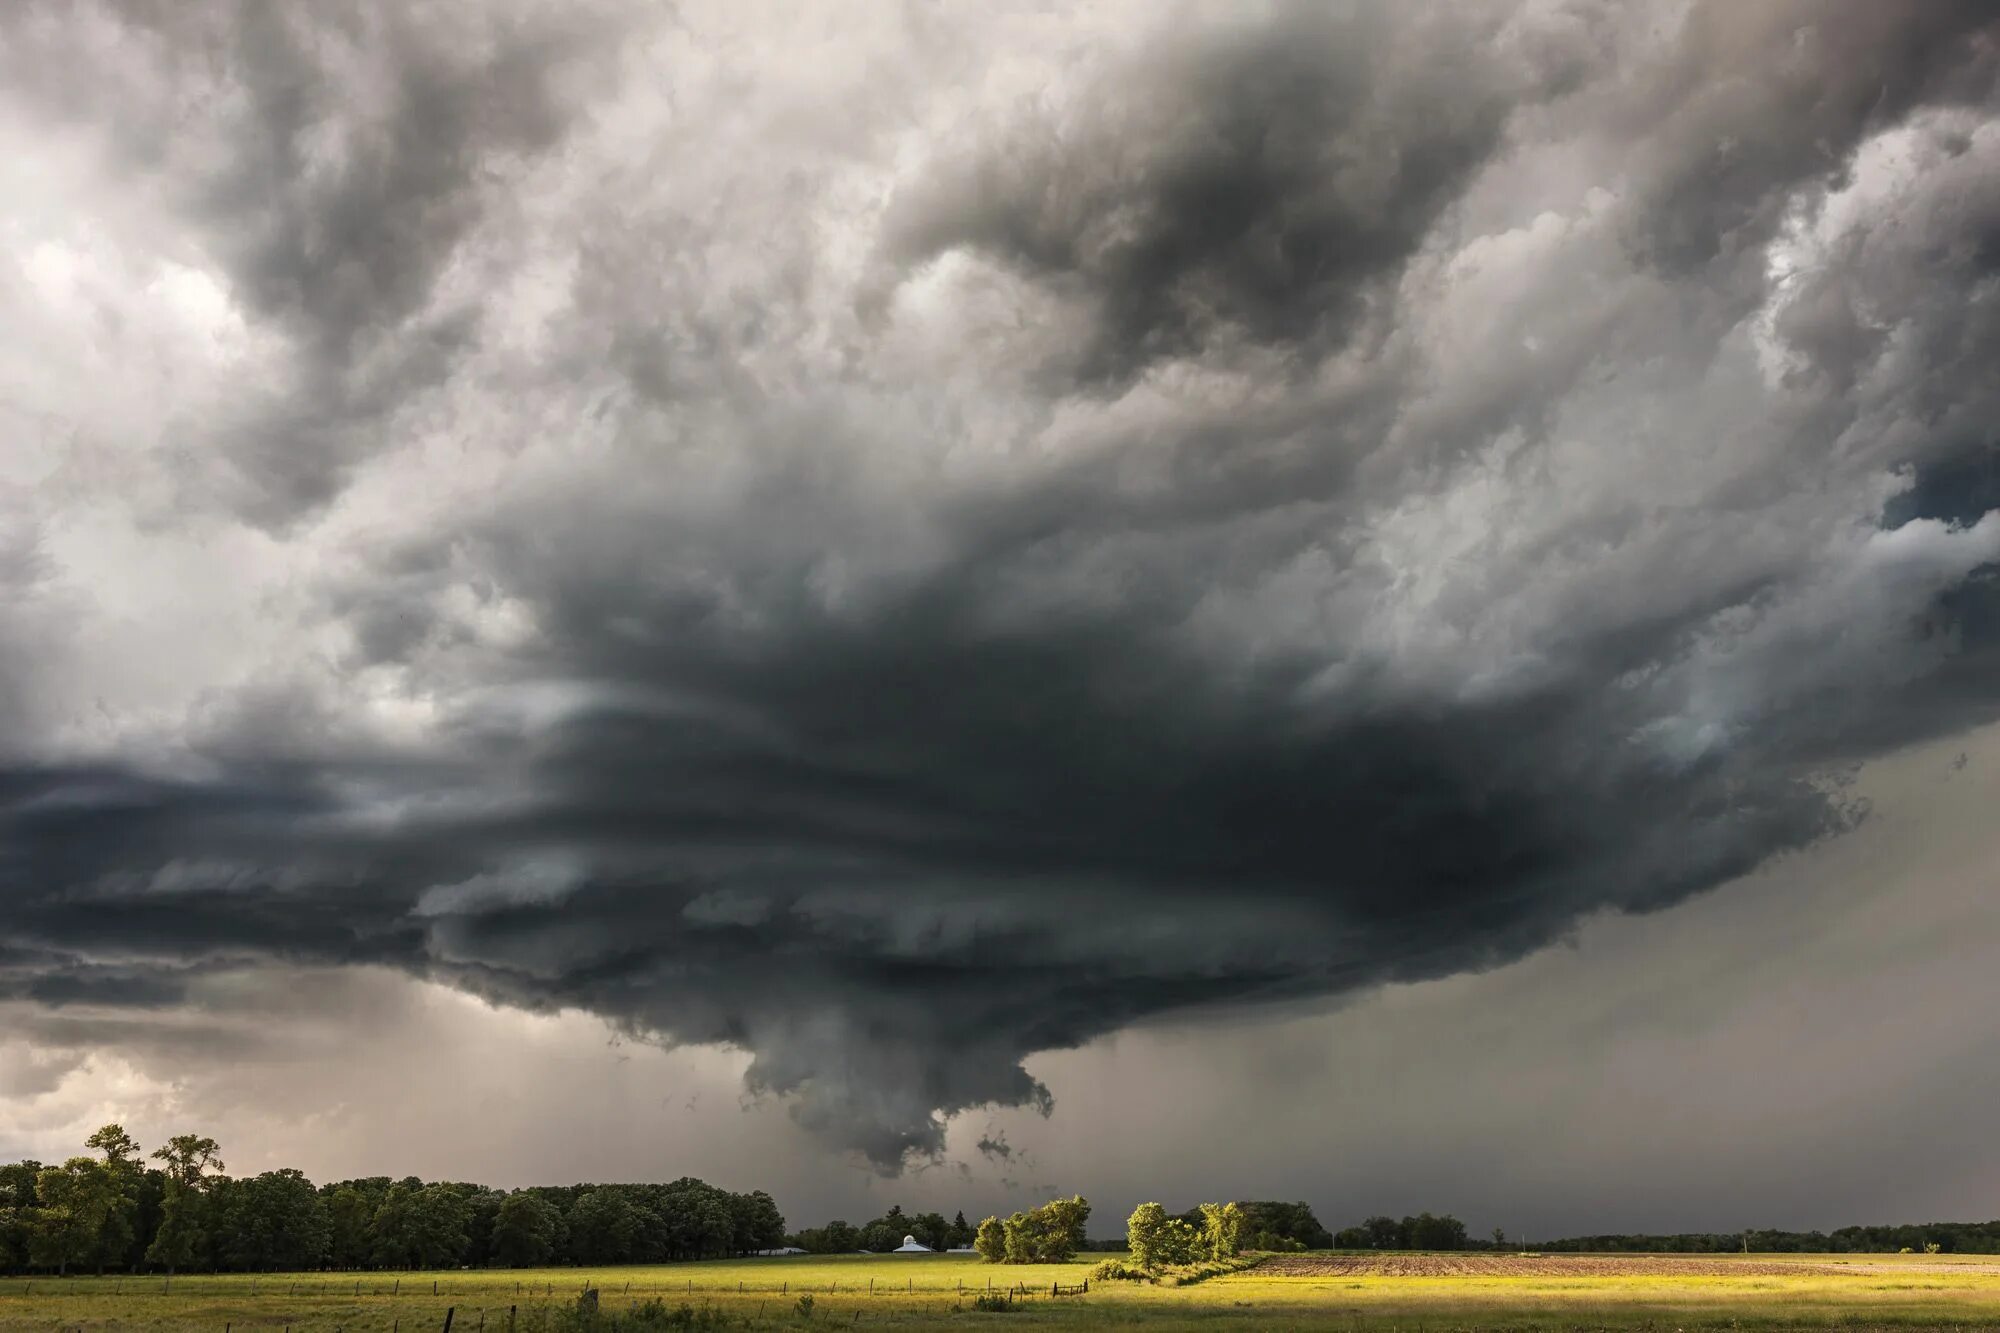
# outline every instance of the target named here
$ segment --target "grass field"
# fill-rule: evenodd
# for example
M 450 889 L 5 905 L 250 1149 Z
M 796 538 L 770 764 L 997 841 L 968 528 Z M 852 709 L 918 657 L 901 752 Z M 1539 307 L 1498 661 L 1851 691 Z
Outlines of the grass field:
M 1419 1330 L 2000 1328 L 2000 1259 L 1968 1256 L 1286 1256 L 1252 1271 L 1185 1288 L 1093 1283 L 1087 1295 L 1052 1298 L 1050 1284 L 1079 1285 L 1099 1254 L 1065 1265 L 997 1267 L 943 1255 L 769 1259 L 613 1269 L 183 1277 L 166 1292 L 158 1277 L 0 1279 L 0 1330 L 242 1329 L 325 1333 L 437 1333 L 453 1309 L 453 1333 L 508 1333 L 510 1307 L 516 1333 L 538 1333 L 589 1284 L 599 1290 L 603 1314 L 618 1317 L 652 1297 L 725 1316 L 737 1327 L 799 1327 L 803 1324 L 932 1326 L 1091 1327 Z M 979 1313 L 968 1307 L 991 1281 L 996 1291 L 1020 1283 L 1031 1295 L 1011 1314 Z M 810 1318 L 800 1317 L 798 1297 L 813 1296 Z

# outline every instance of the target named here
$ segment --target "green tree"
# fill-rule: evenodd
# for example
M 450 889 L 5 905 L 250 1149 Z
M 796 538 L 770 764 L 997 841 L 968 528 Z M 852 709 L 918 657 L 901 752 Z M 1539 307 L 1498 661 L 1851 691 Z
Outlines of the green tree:
M 0 1268 L 11 1269 L 25 1264 L 29 1261 L 31 1237 L 37 1220 L 35 1203 L 37 1178 L 43 1166 L 38 1162 L 29 1160 L 0 1166 Z
M 335 1267 L 349 1269 L 365 1267 L 372 1260 L 374 1215 L 379 1204 L 350 1182 L 337 1187 L 327 1195 L 325 1205 L 329 1228 L 329 1260 Z
M 525 1191 L 517 1191 L 506 1196 L 500 1205 L 494 1221 L 491 1244 L 493 1257 L 500 1263 L 510 1267 L 531 1267 L 546 1264 L 553 1256 L 557 1242 L 560 1217 L 555 1208 L 543 1199 Z
M 1223 1260 L 1234 1256 L 1240 1251 L 1240 1238 L 1244 1217 L 1243 1211 L 1237 1203 L 1204 1203 L 1200 1205 L 1202 1224 L 1200 1236 L 1201 1249 L 1210 1260 Z
M 229 1266 L 250 1270 L 294 1270 L 319 1267 L 327 1260 L 332 1233 L 326 1205 L 312 1183 L 295 1169 L 282 1169 L 237 1182 L 220 1198 L 215 1227 L 221 1257 Z
M 1426 1212 L 1414 1218 L 1404 1218 L 1403 1228 L 1407 1239 L 1407 1247 L 1420 1250 L 1461 1250 L 1465 1248 L 1466 1230 L 1462 1221 L 1450 1215 L 1436 1216 Z
M 210 1171 L 220 1173 L 224 1168 L 215 1139 L 186 1133 L 172 1137 L 150 1156 L 162 1162 L 166 1180 L 162 1199 L 160 1225 L 146 1254 L 147 1261 L 164 1266 L 169 1276 L 209 1250 L 207 1191 Z
M 377 1209 L 373 1224 L 375 1261 L 385 1266 L 416 1268 L 439 1267 L 458 1263 L 468 1241 L 466 1231 L 468 1207 L 463 1197 L 449 1186 L 441 1184 L 424 1185 L 406 1180 L 389 1187 Z
M 1006 1234 L 1004 1224 L 996 1217 L 990 1216 L 981 1222 L 975 1232 L 974 1247 L 986 1263 L 1002 1263 L 1007 1257 Z
M 916 1215 L 910 1219 L 910 1233 L 921 1243 L 934 1250 L 942 1250 L 948 1248 L 951 1229 L 951 1224 L 946 1221 L 940 1213 L 927 1212 Z
M 974 1237 L 973 1228 L 968 1224 L 962 1209 L 955 1214 L 950 1230 L 949 1248 L 961 1248 L 971 1245 Z
M 643 1220 L 638 1209 L 624 1191 L 615 1187 L 601 1187 L 579 1194 L 567 1217 L 570 1253 L 579 1262 L 589 1264 L 611 1264 L 628 1262 L 636 1257 L 643 1234 Z
M 130 1261 L 135 1243 L 134 1226 L 145 1184 L 144 1171 L 140 1164 L 141 1147 L 120 1124 L 112 1123 L 102 1127 L 86 1139 L 86 1146 L 103 1154 L 103 1165 L 116 1185 L 116 1196 L 101 1231 L 95 1257 L 100 1273 L 106 1261 L 124 1265 Z
M 750 1193 L 730 1196 L 730 1207 L 734 1224 L 733 1249 L 738 1253 L 777 1248 L 784 1244 L 785 1221 L 774 1200 L 768 1193 L 758 1190 Z
M 153 1152 L 152 1157 L 162 1162 L 169 1178 L 185 1186 L 199 1187 L 209 1172 L 219 1173 L 226 1169 L 218 1156 L 219 1146 L 213 1138 L 194 1135 L 178 1135 L 170 1138 L 166 1144 Z
M 44 1168 L 37 1178 L 38 1213 L 31 1241 L 31 1254 L 37 1263 L 52 1264 L 65 1276 L 71 1264 L 97 1260 L 101 1273 L 104 1229 L 120 1197 L 118 1180 L 102 1163 L 91 1157 L 72 1157 L 60 1167 Z
M 1162 1267 L 1166 1261 L 1162 1258 L 1160 1242 L 1168 1221 L 1168 1214 L 1159 1202 L 1146 1202 L 1140 1204 L 1128 1218 L 1127 1233 L 1127 1245 L 1133 1262 L 1141 1268 L 1154 1269 Z
M 1003 1246 L 1006 1261 L 1012 1263 L 1064 1262 L 1085 1245 L 1085 1227 L 1090 1209 L 1090 1204 L 1079 1195 L 1068 1199 L 1056 1199 L 1034 1209 L 1012 1214 L 1003 1225 Z

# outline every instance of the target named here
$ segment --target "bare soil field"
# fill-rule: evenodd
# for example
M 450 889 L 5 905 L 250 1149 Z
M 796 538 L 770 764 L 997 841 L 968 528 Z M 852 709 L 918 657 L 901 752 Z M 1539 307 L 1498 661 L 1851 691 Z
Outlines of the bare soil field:
M 1285 1255 L 1269 1257 L 1257 1270 L 1260 1275 L 1310 1277 L 1529 1277 L 1552 1278 L 1699 1277 L 1758 1277 L 1839 1276 L 1856 1270 L 1819 1261 L 1817 1256 L 1798 1262 L 1764 1259 L 1738 1260 L 1708 1255 L 1520 1255 L 1471 1253 L 1467 1254 Z

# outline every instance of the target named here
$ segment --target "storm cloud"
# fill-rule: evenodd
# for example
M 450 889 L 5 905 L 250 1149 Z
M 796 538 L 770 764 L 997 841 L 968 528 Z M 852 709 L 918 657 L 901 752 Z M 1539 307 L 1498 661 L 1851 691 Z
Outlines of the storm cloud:
M 584 1008 L 643 1038 L 747 1050 L 747 1085 L 886 1172 L 940 1153 L 948 1117 L 976 1107 L 1054 1107 L 1021 1062 L 1165 1013 L 1347 996 L 1378 984 L 1491 969 L 1562 939 L 1595 913 L 1659 910 L 1853 826 L 1858 764 L 1994 717 L 2000 558 L 2000 29 L 1983 6 L 1850 4 L 1217 7 L 822 15 L 496 10 L 471 32 L 441 12 L 367 8 L 339 18 L 28 6 L 7 18 L 5 104 L 37 194 L 10 219 L 0 306 L 29 337 L 1 354 L 0 1000 L 53 1009 L 170 1009 L 203 977 L 270 964 L 390 966 L 526 1009 Z

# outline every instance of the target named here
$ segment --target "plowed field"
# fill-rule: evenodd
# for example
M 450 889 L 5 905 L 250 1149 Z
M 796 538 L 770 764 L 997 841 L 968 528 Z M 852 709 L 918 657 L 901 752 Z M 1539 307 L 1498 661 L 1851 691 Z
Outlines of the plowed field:
M 1814 1263 L 1749 1259 L 1739 1260 L 1709 1256 L 1601 1255 L 1518 1255 L 1476 1254 L 1294 1255 L 1269 1258 L 1257 1270 L 1260 1275 L 1312 1277 L 1531 1277 L 1564 1278 L 1682 1277 L 1777 1277 L 1838 1276 L 1849 1270 Z

